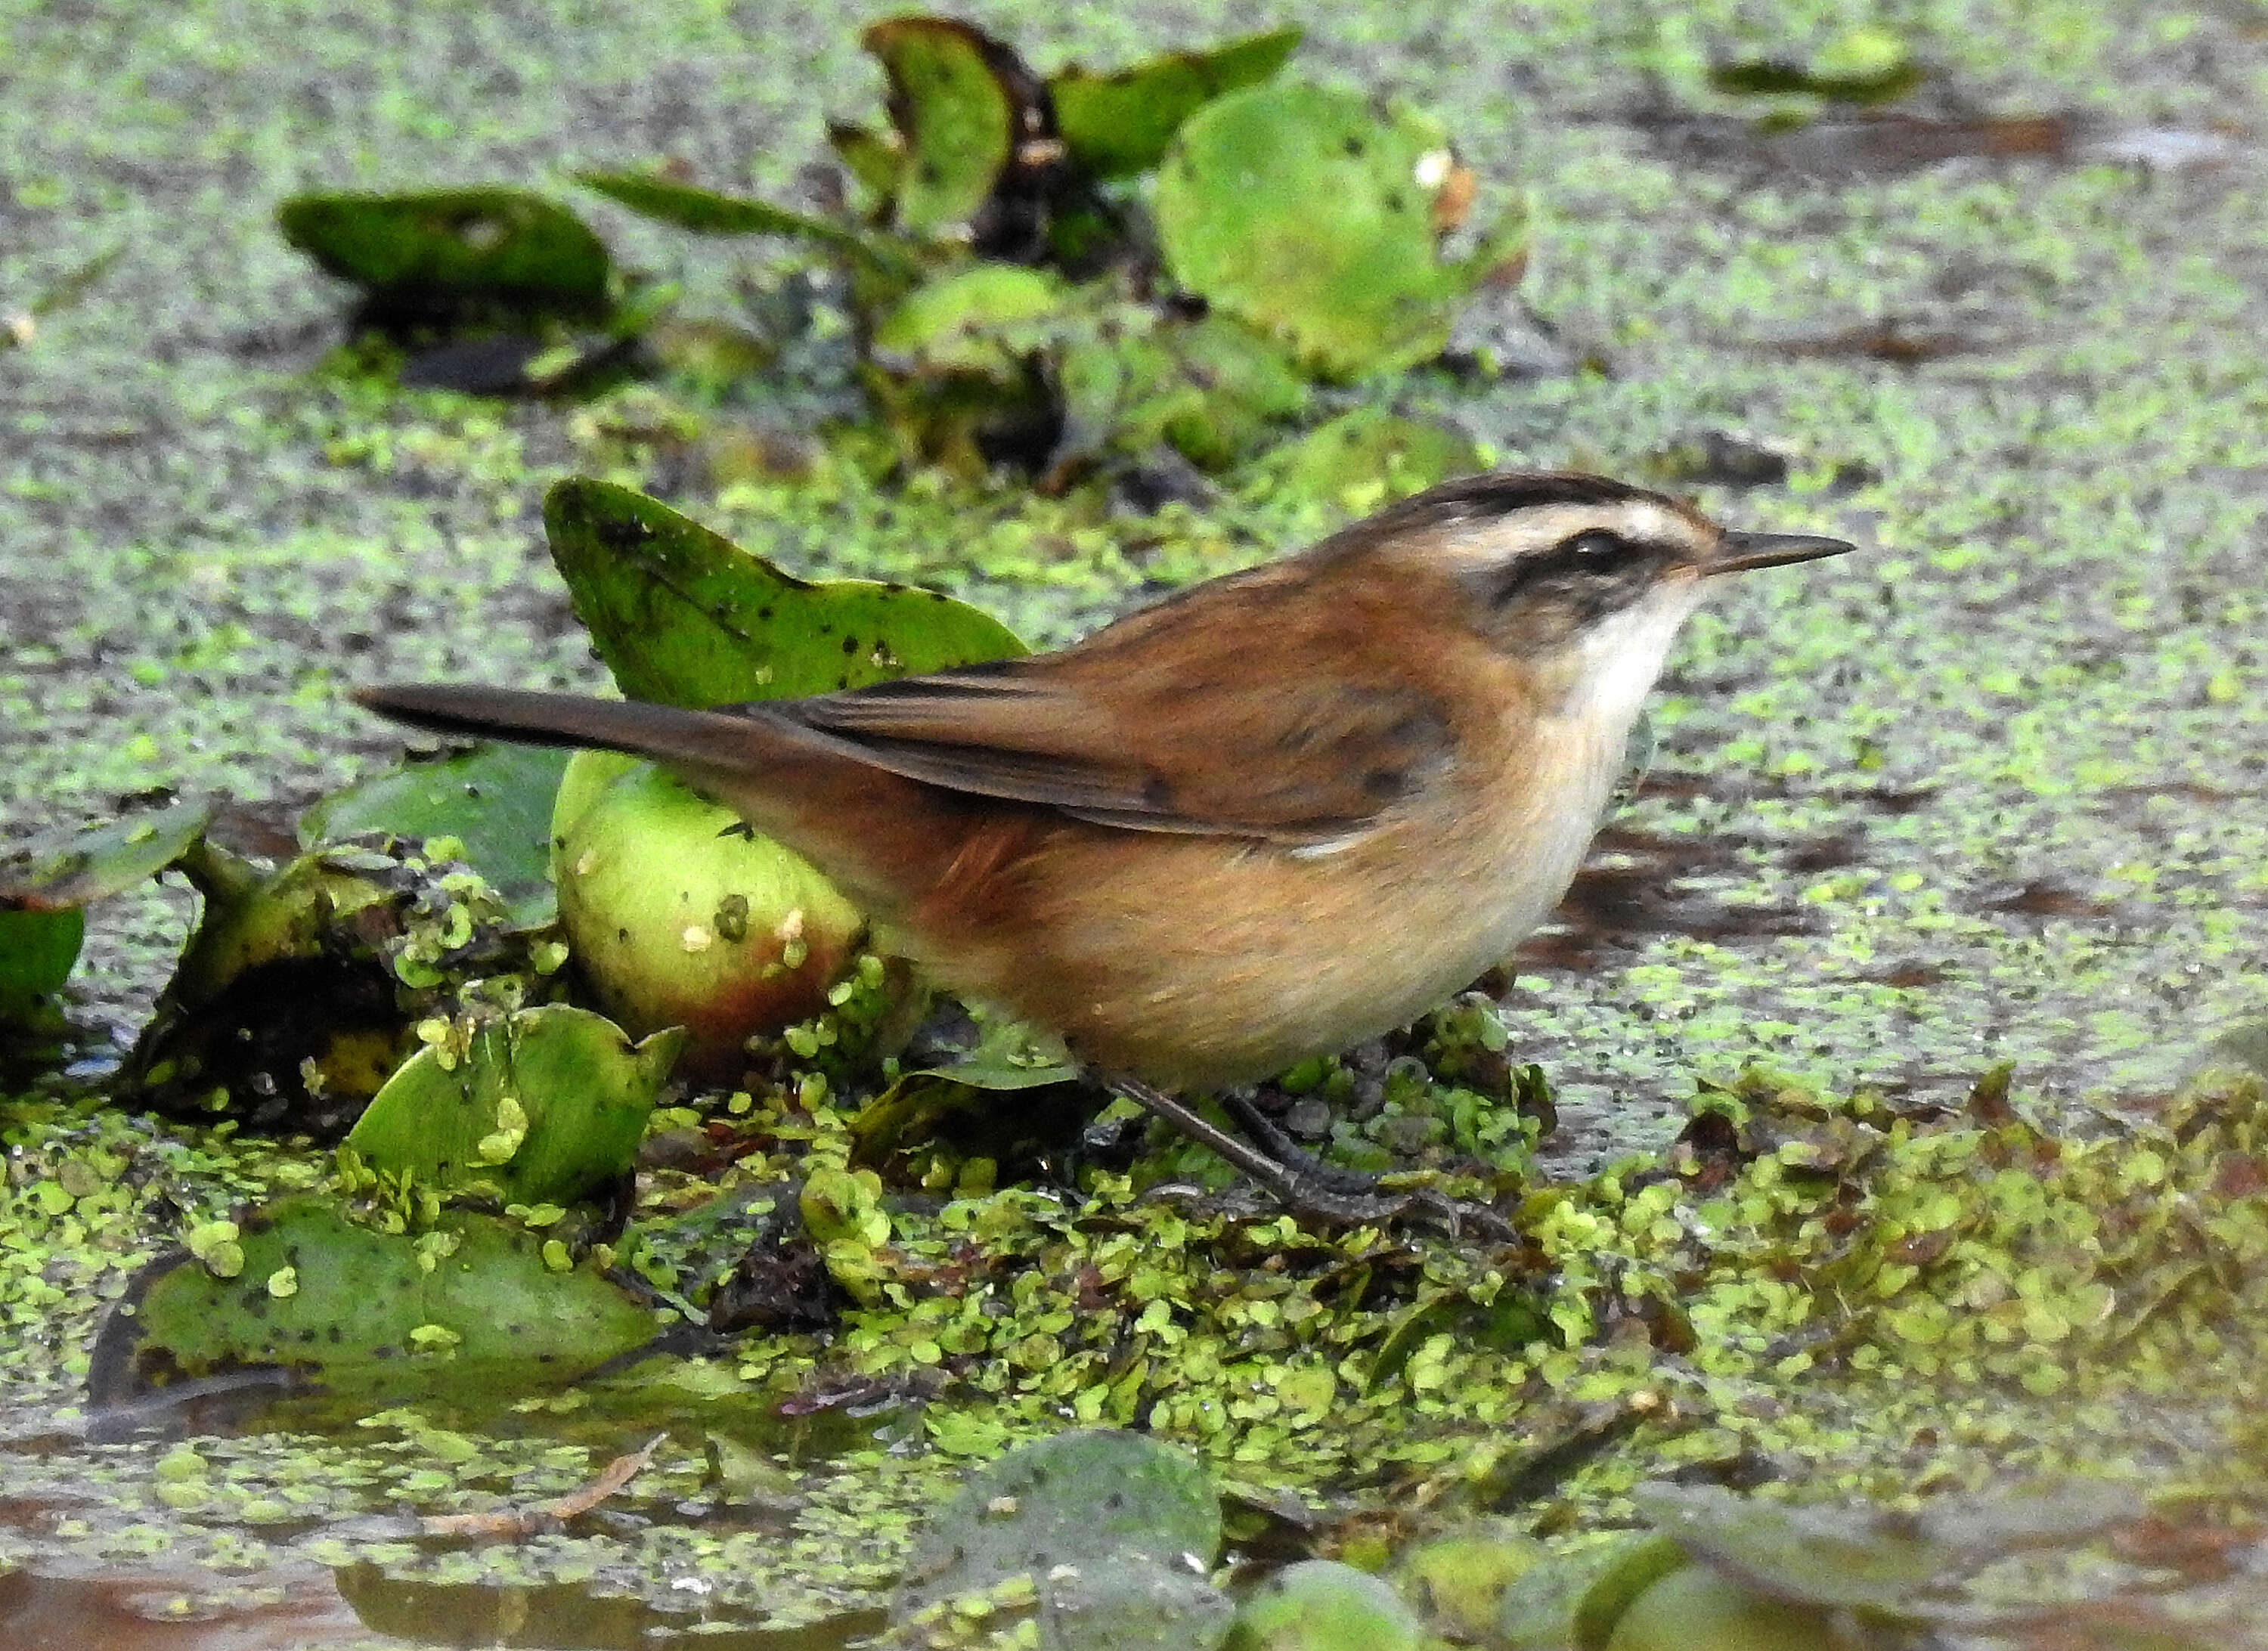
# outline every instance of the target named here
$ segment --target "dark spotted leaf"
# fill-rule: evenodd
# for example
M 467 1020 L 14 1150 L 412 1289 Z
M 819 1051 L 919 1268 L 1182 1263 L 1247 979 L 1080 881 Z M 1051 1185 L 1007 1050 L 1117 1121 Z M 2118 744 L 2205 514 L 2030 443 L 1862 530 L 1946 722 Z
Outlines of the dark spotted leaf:
M 600 652 L 626 695 L 662 703 L 703 705 L 808 695 L 1021 652 L 1025 647 L 1006 628 L 976 608 L 927 590 L 858 579 L 813 583 L 793 577 L 644 494 L 590 478 L 568 478 L 547 495 L 545 521 L 553 555 Z
M 549 827 L 554 801 L 568 752 L 516 745 L 494 745 L 387 770 L 321 800 L 303 813 L 298 832 L 306 848 L 369 831 L 382 831 L 414 842 L 446 835 L 464 844 L 464 859 L 504 897 L 517 925 L 531 928 L 550 921 L 557 910 L 549 874 Z
M 388 310 L 454 312 L 488 302 L 523 313 L 591 317 L 608 308 L 610 265 L 605 247 L 593 232 L 566 208 L 525 189 L 492 186 L 398 194 L 309 194 L 287 200 L 278 210 L 278 223 L 287 240 L 334 275 L 364 287 Z
M 1167 53 L 1108 74 L 1096 74 L 1073 63 L 1049 79 L 1061 136 L 1074 161 L 1093 176 L 1128 177 L 1156 167 L 1181 122 L 1213 97 L 1270 78 L 1303 38 L 1300 28 L 1288 27 L 1236 39 L 1206 50 Z

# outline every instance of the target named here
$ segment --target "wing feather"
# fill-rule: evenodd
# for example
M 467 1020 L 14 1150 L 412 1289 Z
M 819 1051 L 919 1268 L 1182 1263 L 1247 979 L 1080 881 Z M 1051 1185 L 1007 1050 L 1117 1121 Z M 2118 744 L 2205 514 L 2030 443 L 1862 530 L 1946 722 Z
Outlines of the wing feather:
M 1142 615 L 1069 650 L 748 709 L 841 741 L 886 770 L 955 790 L 1043 805 L 1102 823 L 1151 831 L 1246 836 L 1293 844 L 1324 842 L 1364 826 L 1427 781 L 1450 759 L 1452 734 L 1445 706 L 1403 671 L 1348 669 L 1349 650 L 1325 654 L 1340 666 L 1329 680 L 1316 679 L 1307 638 L 1233 634 L 1186 610 L 1177 615 L 1171 652 L 1152 645 Z

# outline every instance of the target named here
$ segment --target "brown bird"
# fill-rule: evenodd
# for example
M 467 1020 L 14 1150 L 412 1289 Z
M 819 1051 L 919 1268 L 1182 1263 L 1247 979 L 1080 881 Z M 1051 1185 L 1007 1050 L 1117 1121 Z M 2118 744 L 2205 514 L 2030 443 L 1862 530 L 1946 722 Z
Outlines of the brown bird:
M 1853 548 L 1830 537 L 1731 531 L 1665 495 L 1587 474 L 1498 474 L 1452 482 L 1408 498 L 1288 559 L 1203 583 L 1060 650 L 810 697 L 704 710 L 469 686 L 398 686 L 362 690 L 363 705 L 431 731 L 621 750 L 659 761 L 818 865 L 871 915 L 880 947 L 919 962 L 944 984 L 1053 1031 L 1114 1087 L 1206 1141 L 1305 1208 L 1348 1213 L 1313 1196 L 1300 1173 L 1212 1127 L 1161 1090 L 1205 1090 L 1247 1082 L 1407 1023 L 1511 954 L 1568 888 L 1619 771 L 1628 733 L 1679 630 L 1714 575 L 1827 557 Z

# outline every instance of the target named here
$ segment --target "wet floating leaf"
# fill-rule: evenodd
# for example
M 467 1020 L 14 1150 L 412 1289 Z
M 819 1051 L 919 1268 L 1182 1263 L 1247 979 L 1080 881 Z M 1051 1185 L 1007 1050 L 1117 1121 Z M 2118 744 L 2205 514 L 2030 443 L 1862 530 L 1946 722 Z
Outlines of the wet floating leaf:
M 1516 1578 L 1501 1597 L 1491 1642 L 1506 1651 L 1565 1651 L 1569 1647 L 1594 1651 L 1605 1645 L 1632 1603 L 1667 1576 L 1688 1566 L 1689 1557 L 1677 1543 L 1664 1536 L 1638 1533 L 1601 1546 L 1547 1557 Z
M 429 320 L 451 323 L 498 313 L 595 319 L 609 308 L 610 262 L 599 238 L 568 209 L 529 191 L 501 185 L 402 194 L 306 195 L 286 201 L 277 210 L 284 238 L 329 272 L 368 291 L 372 319 L 388 324 Z
M 1011 159 L 1014 145 L 1021 138 L 1034 78 L 1007 46 L 966 23 L 939 17 L 905 17 L 873 25 L 860 36 L 863 46 L 880 61 L 889 81 L 888 110 L 904 147 L 894 195 L 895 224 L 907 232 L 931 239 L 968 232 Z
M 684 1038 L 673 1030 L 634 1044 L 610 1020 L 585 1010 L 555 1004 L 512 1014 L 478 1025 L 461 1047 L 428 1044 L 404 1064 L 378 1093 L 342 1146 L 370 1169 L 451 1192 L 486 1183 L 508 1204 L 568 1205 L 591 1197 L 630 1172 L 648 1117 Z
M 0 850 L 0 910 L 55 912 L 79 907 L 136 886 L 183 858 L 211 822 L 215 804 L 195 800 L 83 830 L 63 830 L 35 836 Z
M 563 1380 L 649 1340 L 655 1328 L 652 1313 L 586 1264 L 563 1273 L 545 1262 L 540 1235 L 493 1218 L 453 1212 L 420 1235 L 384 1234 L 350 1221 L 329 1198 L 310 1194 L 279 1200 L 239 1220 L 227 1277 L 181 1250 L 149 1264 L 97 1337 L 88 1381 L 96 1405 L 116 1405 L 174 1386 L 254 1367 L 307 1373 L 336 1388 L 375 1387 L 388 1376 L 409 1386 L 449 1375 L 496 1391 Z M 279 1294 L 271 1282 L 288 1271 L 295 1287 Z
M 14 1019 L 27 1011 L 33 1001 L 60 990 L 68 978 L 83 944 L 85 927 L 84 910 L 76 906 L 56 910 L 0 909 L 0 1020 Z
M 825 217 L 791 210 L 755 198 L 727 195 L 655 172 L 593 170 L 574 173 L 577 181 L 646 217 L 696 233 L 716 235 L 777 234 L 828 240 L 848 234 L 844 227 Z
M 6 1053 L 43 1063 L 60 1055 L 62 1045 L 52 1041 L 65 1027 L 56 1008 L 41 1001 L 65 985 L 85 937 L 83 906 L 137 885 L 195 851 L 214 814 L 213 804 L 196 800 L 131 816 L 93 829 L 43 833 L 0 850 L 0 1024 L 35 1035 L 23 1050 L 11 1036 Z
M 1307 1560 L 1279 1571 L 1243 1603 L 1225 1646 L 1231 1651 L 1417 1651 L 1425 1640 L 1418 1617 L 1388 1583 L 1349 1566 L 1329 1560 Z
M 878 323 L 871 343 L 874 368 L 867 380 L 907 462 L 933 464 L 974 481 L 997 461 L 1017 462 L 1035 469 L 1053 439 L 1057 421 L 1041 359 L 1053 353 L 1063 333 L 1079 321 L 1067 309 L 1068 286 L 1051 274 L 1000 262 L 984 262 L 956 270 L 917 290 Z
M 1860 1507 L 1797 1507 L 1756 1501 L 1719 1488 L 1657 1485 L 1644 1485 L 1633 1497 L 1643 1514 L 1688 1551 L 1773 1597 L 1817 1606 L 1857 1609 L 1874 1616 L 1909 1619 L 1920 1616 L 1926 1597 L 1952 1579 L 1963 1556 L 1951 1545 L 1884 1510 Z
M 1824 1610 L 1796 1605 L 1756 1593 L 1733 1579 L 1705 1566 L 1691 1566 L 1662 1577 L 1631 1603 L 1605 1642 L 1606 1651 L 1815 1651 L 1837 1642 L 1833 1618 Z
M 895 193 L 902 160 L 902 150 L 889 137 L 854 122 L 831 122 L 827 129 L 828 141 L 851 177 L 880 205 L 885 205 Z
M 1840 101 L 1864 104 L 1890 101 L 1915 89 L 1925 77 L 1903 38 L 1883 28 L 1861 26 L 1847 29 L 1828 41 L 1808 57 L 1760 57 L 1727 62 L 1710 70 L 1710 85 L 1718 91 L 1738 95 L 1777 96 L 1804 94 Z
M 1354 512 L 1368 512 L 1446 479 L 1484 468 L 1471 438 L 1450 426 L 1418 421 L 1377 407 L 1363 407 L 1344 414 L 1263 456 L 1240 474 L 1239 480 L 1248 485 L 1325 501 Z
M 901 158 L 895 186 L 887 192 L 889 220 L 905 232 L 946 246 L 966 246 L 981 255 L 1024 264 L 1052 256 L 1065 268 L 1107 262 L 1116 222 L 1068 167 L 1047 86 L 1008 44 L 956 19 L 911 16 L 874 25 L 861 40 L 882 62 L 891 83 L 887 105 Z
M 1063 429 L 1050 472 L 1108 452 L 1138 457 L 1163 442 L 1201 468 L 1223 468 L 1258 448 L 1278 425 L 1307 411 L 1313 391 L 1282 349 L 1226 313 L 1212 313 L 1192 321 L 1161 317 L 1138 306 L 1122 305 L 1092 315 L 1062 343 L 1053 376 L 1063 403 Z
M 549 873 L 550 816 L 568 753 L 526 746 L 493 745 L 387 770 L 323 799 L 305 811 L 298 829 L 305 847 L 365 832 L 382 831 L 412 841 L 452 837 L 463 845 L 463 856 L 505 900 L 516 925 L 533 928 L 550 921 L 557 910 Z
M 1304 31 L 1291 26 L 1234 39 L 1205 50 L 1167 53 L 1108 74 L 1094 73 L 1074 63 L 1049 77 L 1061 136 L 1074 162 L 1096 178 L 1128 177 L 1156 167 L 1182 122 L 1211 99 L 1270 78 L 1300 42 Z
M 1973 1586 L 1994 1562 L 2025 1551 L 2077 1551 L 2109 1532 L 2129 1529 L 2146 1518 L 2146 1502 L 2139 1486 L 2121 1483 L 2074 1481 L 2037 1485 L 1987 1495 L 1945 1498 L 1909 1511 L 1863 1506 L 1792 1507 L 1753 1501 L 1712 1487 L 1641 1486 L 1634 1495 L 1640 1508 L 1699 1562 L 1636 1597 L 1608 1645 L 1645 1647 L 1719 1644 L 1773 1647 L 1815 1645 L 1830 1613 L 1852 1612 L 1874 1622 L 1976 1621 L 1988 1597 Z
M 917 289 L 876 325 L 871 345 L 878 365 L 906 378 L 970 373 L 1009 386 L 1022 375 L 1025 359 L 1045 340 L 1044 324 L 1062 317 L 1069 294 L 1065 283 L 1046 272 L 1008 264 L 982 263 L 943 276 Z
M 914 269 L 912 250 L 893 236 L 815 214 L 796 211 L 756 198 L 728 195 L 651 172 L 589 170 L 575 173 L 577 181 L 644 216 L 703 235 L 775 234 L 814 241 L 847 254 L 880 271 L 910 277 Z
M 937 1137 L 952 1119 L 970 1118 L 989 1139 L 982 1144 L 996 1162 L 1011 1155 L 1018 1138 L 1047 1126 L 1040 1108 L 1027 1099 L 1005 1108 L 989 1097 L 1074 1083 L 1081 1069 L 1063 1058 L 1061 1050 L 1036 1046 L 1027 1029 L 1009 1021 L 985 1025 L 977 1045 L 959 1061 L 904 1072 L 861 1110 L 851 1125 L 854 1165 L 880 1167 L 913 1143 Z
M 810 582 L 792 576 L 648 497 L 589 478 L 568 478 L 546 495 L 545 520 L 552 553 L 601 657 L 627 696 L 663 703 L 702 706 L 814 694 L 1022 652 L 1025 647 L 1005 626 L 976 608 L 930 591 L 862 580 Z
M 1379 110 L 1362 95 L 1305 85 L 1260 85 L 1209 102 L 1182 126 L 1159 173 L 1155 207 L 1161 248 L 1173 277 L 1184 287 L 1288 344 L 1306 371 L 1336 380 L 1412 365 L 1440 351 L 1457 309 L 1477 282 L 1513 259 L 1522 245 L 1516 217 L 1493 225 L 1465 258 L 1444 262 L 1439 253 L 1436 207 L 1467 188 L 1440 124 L 1403 107 Z
M 1438 1626 L 1446 1627 L 1467 1641 L 1489 1643 L 1506 1591 L 1549 1557 L 1543 1544 L 1515 1529 L 1510 1521 L 1491 1521 L 1423 1541 L 1399 1557 L 1393 1574 L 1398 1588 Z
M 1204 1580 L 1221 1540 L 1219 1501 L 1204 1469 L 1185 1453 L 1147 1437 L 1126 1432 L 1079 1430 L 1014 1450 L 976 1473 L 924 1533 L 892 1610 L 893 1623 L 903 1633 L 919 1636 L 925 1624 L 982 1620 L 998 1628 L 1036 1617 L 1039 1634 L 1028 1642 L 1058 1651 L 1205 1651 L 1224 1642 L 1232 1613 L 1229 1603 Z
M 303 1131 L 326 1140 L 342 1134 L 415 1041 L 409 1027 L 474 967 L 490 974 L 526 963 L 511 940 L 503 902 L 463 866 L 366 844 L 332 846 L 304 856 L 270 875 L 203 844 L 183 866 L 206 901 L 203 915 L 122 1075 L 121 1092 L 136 1104 L 205 1121 L 228 1117 L 254 1130 Z

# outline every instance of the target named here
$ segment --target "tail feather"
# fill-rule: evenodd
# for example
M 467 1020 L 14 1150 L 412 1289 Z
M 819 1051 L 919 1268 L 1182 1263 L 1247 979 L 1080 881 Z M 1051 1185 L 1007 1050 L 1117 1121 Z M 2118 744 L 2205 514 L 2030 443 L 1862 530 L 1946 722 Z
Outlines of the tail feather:
M 747 822 L 811 859 L 877 919 L 887 919 L 923 897 L 949 873 L 969 829 L 961 802 L 950 792 L 887 770 L 851 742 L 770 714 L 761 705 L 713 711 L 468 685 L 421 684 L 374 687 L 357 691 L 357 703 L 388 718 L 444 734 L 614 750 L 655 760 L 732 807 Z
M 431 733 L 545 745 L 602 748 L 710 769 L 746 771 L 764 766 L 792 748 L 807 752 L 812 743 L 789 726 L 746 711 L 701 711 L 645 702 L 607 700 L 581 696 L 454 684 L 382 685 L 357 690 L 353 698 L 366 709 Z

